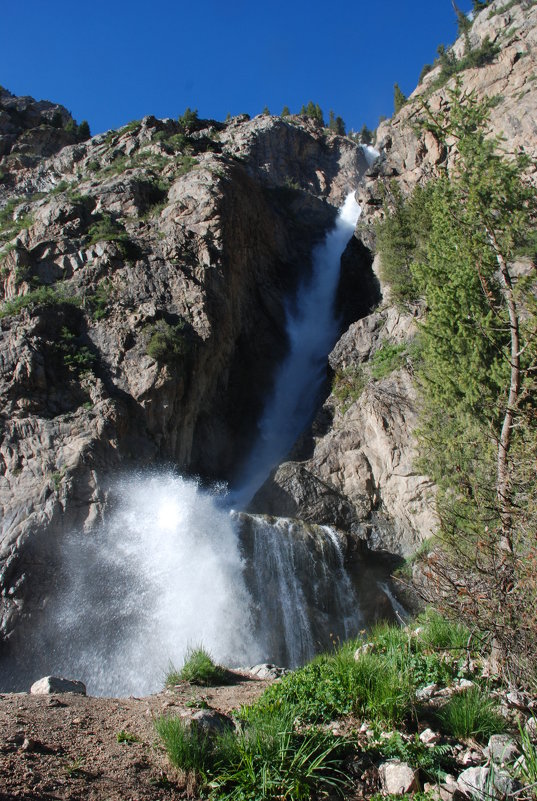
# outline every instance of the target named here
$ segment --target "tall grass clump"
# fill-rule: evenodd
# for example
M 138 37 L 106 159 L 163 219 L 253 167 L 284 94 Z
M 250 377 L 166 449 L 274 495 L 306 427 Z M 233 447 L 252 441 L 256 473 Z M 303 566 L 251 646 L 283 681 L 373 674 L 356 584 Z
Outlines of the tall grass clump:
M 213 765 L 213 743 L 206 733 L 197 727 L 191 725 L 180 718 L 163 716 L 155 720 L 155 728 L 163 743 L 171 763 L 186 773 L 193 773 L 197 776 L 204 777 Z
M 267 713 L 254 706 L 242 711 L 242 729 L 237 733 L 231 731 L 211 736 L 177 718 L 159 718 L 155 728 L 162 739 L 170 760 L 176 767 L 195 776 L 202 789 L 221 801 L 227 799 L 235 801 L 281 799 L 309 799 L 315 793 L 342 788 L 348 780 L 342 768 L 347 751 L 347 745 L 331 733 L 316 729 L 309 729 L 299 732 L 295 730 L 291 710 Z
M 214 663 L 210 654 L 201 646 L 188 649 L 181 669 L 178 674 L 179 680 L 203 686 L 216 686 L 226 682 L 228 675 L 226 669 Z
M 529 733 L 519 723 L 520 745 L 522 757 L 519 763 L 519 767 L 518 771 L 519 777 L 525 784 L 533 788 L 533 798 L 537 798 L 537 745 L 533 742 Z
M 504 732 L 507 727 L 507 721 L 497 712 L 498 706 L 496 700 L 489 695 L 487 691 L 475 685 L 468 690 L 456 695 L 444 706 L 438 710 L 437 715 L 438 722 L 445 733 L 461 739 L 466 739 L 472 737 L 481 742 L 486 742 L 491 735 Z
M 435 609 L 428 609 L 417 621 L 422 628 L 420 635 L 421 639 L 426 646 L 433 649 L 441 649 L 453 651 L 463 651 L 469 648 L 472 639 L 470 630 L 462 623 L 449 620 L 443 617 Z

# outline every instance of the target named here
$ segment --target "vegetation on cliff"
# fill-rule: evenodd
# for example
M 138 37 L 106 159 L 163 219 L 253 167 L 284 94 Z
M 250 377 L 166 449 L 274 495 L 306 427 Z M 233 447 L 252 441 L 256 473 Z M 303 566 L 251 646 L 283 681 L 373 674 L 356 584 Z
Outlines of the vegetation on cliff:
M 462 96 L 458 89 L 448 92 L 450 112 L 434 114 L 425 105 L 423 123 L 445 149 L 447 157 L 428 187 L 416 189 L 408 201 L 394 188 L 387 203 L 388 214 L 377 230 L 384 275 L 400 304 L 419 301 L 424 307 L 417 372 L 422 401 L 420 440 L 422 464 L 440 489 L 437 502 L 442 546 L 429 556 L 426 571 L 444 608 L 490 636 L 503 656 L 504 666 L 523 682 L 534 681 L 537 668 L 532 644 L 536 626 L 537 589 L 531 571 L 537 557 L 535 534 L 535 510 L 534 459 L 537 446 L 535 396 L 537 348 L 536 284 L 534 264 L 520 259 L 521 254 L 534 254 L 534 228 L 537 211 L 537 193 L 527 177 L 528 160 L 522 153 L 506 158 L 499 140 L 485 137 L 490 101 L 478 102 L 474 95 Z

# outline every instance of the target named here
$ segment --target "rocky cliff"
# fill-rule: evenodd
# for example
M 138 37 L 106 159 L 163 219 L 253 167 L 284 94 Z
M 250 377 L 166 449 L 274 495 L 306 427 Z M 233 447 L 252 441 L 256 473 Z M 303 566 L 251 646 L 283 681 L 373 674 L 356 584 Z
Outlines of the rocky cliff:
M 73 141 L 58 121 L 68 116 L 63 108 L 1 93 L 0 134 L 3 144 L 0 225 L 0 260 L 4 304 L 0 311 L 1 483 L 2 532 L 0 550 L 3 634 L 8 633 L 30 587 L 34 601 L 45 598 L 51 554 L 66 529 L 92 525 L 105 503 L 107 480 L 120 465 L 172 464 L 210 480 L 227 480 L 249 443 L 277 362 L 285 351 L 284 300 L 308 267 L 312 245 L 334 220 L 337 206 L 367 167 L 362 150 L 347 139 L 331 135 L 308 119 L 234 118 L 228 123 L 146 119 L 84 142 Z M 22 156 L 31 140 L 31 158 Z

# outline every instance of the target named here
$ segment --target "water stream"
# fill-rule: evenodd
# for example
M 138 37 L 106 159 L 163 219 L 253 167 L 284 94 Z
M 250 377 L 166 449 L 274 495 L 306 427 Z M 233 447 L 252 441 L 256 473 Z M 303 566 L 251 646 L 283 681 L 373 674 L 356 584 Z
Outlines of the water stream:
M 339 324 L 335 309 L 335 298 L 339 279 L 341 256 L 354 230 L 361 211 L 352 192 L 347 195 L 338 215 L 335 226 L 313 252 L 311 277 L 299 290 L 293 302 L 288 304 L 286 324 L 289 346 L 289 351 L 278 371 L 272 393 L 267 402 L 259 426 L 258 436 L 235 484 L 233 499 L 237 508 L 244 508 L 275 466 L 284 458 L 301 432 L 311 420 L 318 404 L 319 392 L 326 374 L 326 360 L 339 334 Z

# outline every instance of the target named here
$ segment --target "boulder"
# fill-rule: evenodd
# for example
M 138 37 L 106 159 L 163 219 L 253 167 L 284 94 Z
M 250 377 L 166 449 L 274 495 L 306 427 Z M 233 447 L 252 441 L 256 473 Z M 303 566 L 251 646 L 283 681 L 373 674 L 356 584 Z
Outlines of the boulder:
M 204 734 L 212 736 L 218 735 L 234 729 L 234 723 L 229 717 L 214 710 L 202 709 L 192 715 L 190 722 L 190 727 L 196 727 L 198 731 Z
M 248 669 L 248 672 L 260 679 L 277 679 L 289 672 L 287 669 L 268 663 L 262 663 Z
M 72 693 L 86 695 L 86 687 L 83 682 L 76 680 L 53 676 L 45 676 L 31 685 L 30 694 L 43 694 Z
M 520 783 L 511 777 L 507 772 L 500 770 L 493 770 L 487 766 L 480 767 L 471 767 L 467 769 L 460 774 L 457 782 L 457 786 L 460 791 L 466 795 L 479 801 L 508 798 L 521 787 Z
M 519 749 L 511 736 L 504 734 L 497 734 L 490 737 L 485 753 L 492 762 L 499 764 L 509 764 L 515 761 L 519 754 Z
M 390 760 L 379 765 L 379 774 L 382 786 L 384 792 L 391 795 L 405 795 L 417 789 L 418 785 L 417 780 L 417 772 L 406 763 L 398 760 Z

